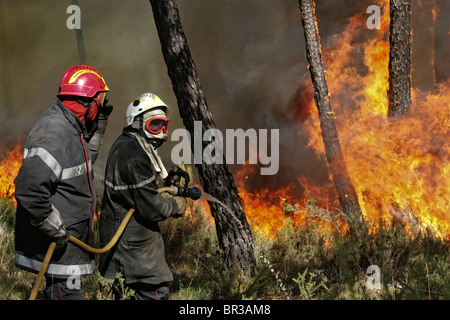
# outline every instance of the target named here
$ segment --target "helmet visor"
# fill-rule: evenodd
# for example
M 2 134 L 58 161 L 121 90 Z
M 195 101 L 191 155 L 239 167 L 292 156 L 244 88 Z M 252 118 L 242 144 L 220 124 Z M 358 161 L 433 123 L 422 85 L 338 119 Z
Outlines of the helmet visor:
M 146 129 L 152 134 L 158 134 L 162 132 L 167 135 L 170 119 L 165 117 L 153 117 L 146 122 Z

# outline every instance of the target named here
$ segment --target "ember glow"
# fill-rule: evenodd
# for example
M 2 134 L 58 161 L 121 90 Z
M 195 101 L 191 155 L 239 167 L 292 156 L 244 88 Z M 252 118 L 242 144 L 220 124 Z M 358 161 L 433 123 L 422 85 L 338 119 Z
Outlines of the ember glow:
M 440 237 L 450 237 L 450 146 L 450 103 L 449 84 L 442 84 L 430 93 L 412 89 L 412 105 L 406 117 L 387 118 L 388 101 L 389 23 L 389 1 L 383 0 L 378 4 L 382 9 L 381 30 L 371 30 L 371 36 L 365 41 L 357 41 L 366 30 L 365 25 L 367 15 L 363 12 L 351 18 L 345 30 L 335 37 L 331 45 L 322 49 L 325 70 L 340 141 L 348 170 L 354 185 L 365 220 L 374 232 L 381 220 L 389 224 L 394 216 L 402 221 L 412 234 L 428 226 Z M 284 201 L 304 205 L 309 198 L 314 198 L 334 211 L 339 205 L 332 181 L 325 185 L 312 184 L 309 176 L 297 176 L 298 181 L 306 191 L 302 194 L 295 194 L 289 185 L 277 190 L 246 190 L 246 179 L 259 179 L 244 166 L 236 176 L 247 217 L 256 228 L 271 237 L 284 225 L 286 216 L 282 209 Z M 295 97 L 296 112 L 305 129 L 298 133 L 308 140 L 308 147 L 313 148 L 319 158 L 325 153 L 316 106 L 314 101 L 311 80 L 308 74 Z M 305 219 L 300 215 L 293 215 L 294 222 L 301 222 Z

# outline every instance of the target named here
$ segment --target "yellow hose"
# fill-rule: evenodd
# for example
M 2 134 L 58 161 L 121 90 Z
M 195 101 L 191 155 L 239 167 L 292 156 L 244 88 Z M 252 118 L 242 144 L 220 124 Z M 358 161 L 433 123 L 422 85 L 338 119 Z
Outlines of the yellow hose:
M 94 248 L 86 244 L 80 240 L 72 236 L 69 236 L 69 241 L 80 247 L 84 250 L 91 253 L 96 254 L 101 254 L 106 252 L 110 250 L 116 243 L 118 239 L 119 239 L 132 216 L 134 212 L 134 209 L 130 209 L 122 221 L 113 237 L 105 247 L 101 248 Z
M 35 300 L 40 286 L 51 257 L 52 256 L 56 246 L 56 242 L 52 242 L 49 246 L 49 247 L 42 263 L 42 265 L 37 278 L 34 286 L 30 295 L 29 300 Z
M 101 254 L 106 252 L 112 248 L 116 243 L 122 234 L 133 214 L 135 210 L 132 207 L 127 213 L 122 221 L 113 237 L 105 247 L 101 248 L 94 248 L 86 244 L 80 240 L 72 236 L 69 236 L 69 241 L 73 243 L 88 252 L 96 254 Z M 52 242 L 49 247 L 47 251 L 43 261 L 34 286 L 28 300 L 35 300 L 39 289 L 48 266 L 56 246 L 55 242 Z M 166 192 L 170 193 L 174 190 L 169 187 L 164 187 L 156 190 L 160 194 Z

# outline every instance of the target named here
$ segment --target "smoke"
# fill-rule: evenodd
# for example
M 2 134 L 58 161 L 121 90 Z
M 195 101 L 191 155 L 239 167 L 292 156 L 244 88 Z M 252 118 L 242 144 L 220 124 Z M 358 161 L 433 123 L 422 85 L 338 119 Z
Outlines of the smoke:
M 192 54 L 197 65 L 201 82 L 209 105 L 217 125 L 220 129 L 229 128 L 278 128 L 280 132 L 280 168 L 276 176 L 263 176 L 253 175 L 246 182 L 246 189 L 258 189 L 262 186 L 274 189 L 291 184 L 294 190 L 301 192 L 303 188 L 295 178 L 307 172 L 318 185 L 328 180 L 328 170 L 325 158 L 319 158 L 306 145 L 306 140 L 300 134 L 303 128 L 301 123 L 293 115 L 296 111 L 292 101 L 305 77 L 309 77 L 305 55 L 304 39 L 298 7 L 298 1 L 221 1 L 220 5 L 213 1 L 194 1 L 194 5 L 184 6 L 180 5 L 180 13 Z M 338 2 L 334 1 L 319 1 L 316 9 L 319 19 L 319 25 L 324 46 L 331 42 L 332 36 L 343 29 L 349 17 L 365 8 L 361 1 Z M 232 170 L 238 170 L 240 166 L 231 166 Z M 196 8 L 195 3 L 201 3 Z
M 225 0 L 221 1 L 201 0 L 178 0 L 179 11 L 190 49 L 197 67 L 203 90 L 217 127 L 223 132 L 227 129 L 280 129 L 280 170 L 276 176 L 261 177 L 253 182 L 257 187 L 262 183 L 274 188 L 291 183 L 298 184 L 294 177 L 306 171 L 318 181 L 328 180 L 326 161 L 307 148 L 306 143 L 301 136 L 302 124 L 294 114 L 302 110 L 295 98 L 304 77 L 309 77 L 305 55 L 304 40 L 297 0 Z M 70 15 L 65 12 L 72 1 L 36 0 L 32 2 L 25 0 L 0 0 L 0 50 L 1 55 L 0 120 L 1 147 L 6 150 L 12 144 L 23 143 L 29 131 L 42 112 L 53 104 L 61 76 L 67 68 L 79 63 L 76 32 L 67 28 L 66 21 Z M 98 178 L 102 176 L 108 152 L 113 142 L 123 131 L 126 106 L 143 92 L 153 92 L 171 107 L 171 131 L 183 127 L 162 54 L 149 1 L 95 0 L 78 0 L 87 62 L 101 72 L 111 90 L 108 97 L 114 108 L 95 169 Z M 316 10 L 323 49 L 343 29 L 349 18 L 358 12 L 364 12 L 373 1 L 345 1 L 323 0 L 316 3 Z M 170 166 L 170 153 L 174 144 L 169 141 L 160 151 L 164 161 Z M 231 165 L 232 170 L 236 172 L 241 166 Z M 308 110 L 303 110 L 303 116 L 308 117 Z M 419 47 L 420 41 L 416 41 L 414 46 Z

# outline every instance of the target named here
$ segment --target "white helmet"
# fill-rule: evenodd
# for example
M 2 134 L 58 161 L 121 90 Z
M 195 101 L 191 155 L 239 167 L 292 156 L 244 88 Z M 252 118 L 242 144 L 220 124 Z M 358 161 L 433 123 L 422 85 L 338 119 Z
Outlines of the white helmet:
M 127 126 L 131 125 L 134 121 L 135 117 L 149 110 L 160 107 L 164 107 L 166 114 L 169 108 L 159 97 L 152 93 L 145 93 L 141 95 L 128 106 L 126 112 L 126 122 Z

